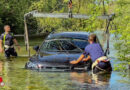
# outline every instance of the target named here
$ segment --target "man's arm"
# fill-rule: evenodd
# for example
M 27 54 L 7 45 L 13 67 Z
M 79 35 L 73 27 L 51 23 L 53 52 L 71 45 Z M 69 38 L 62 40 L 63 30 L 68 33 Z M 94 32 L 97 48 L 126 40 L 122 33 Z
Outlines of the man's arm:
M 13 41 L 20 51 L 20 47 L 16 39 L 13 39 Z
M 13 43 L 14 42 L 17 47 L 18 45 L 18 43 L 16 39 L 13 39 Z
M 83 53 L 78 59 L 70 62 L 70 64 L 76 64 L 83 60 L 83 59 L 85 56 Z
M 83 61 L 88 62 L 86 61 L 91 60 L 91 58 L 89 54 L 86 59 L 85 57 L 83 60 Z
M 4 52 L 3 51 L 2 40 L 0 40 L 0 53 Z
M 88 56 L 86 59 L 85 57 L 86 55 L 90 55 L 89 54 L 88 50 L 89 52 L 88 48 L 90 47 L 86 46 L 85 49 L 84 53 L 82 54 L 81 55 L 78 59 L 70 62 L 70 64 L 76 64 L 80 62 L 81 61 L 83 61 L 81 60 L 86 61 L 90 60 L 90 56 Z M 83 60 L 84 58 L 87 60 Z

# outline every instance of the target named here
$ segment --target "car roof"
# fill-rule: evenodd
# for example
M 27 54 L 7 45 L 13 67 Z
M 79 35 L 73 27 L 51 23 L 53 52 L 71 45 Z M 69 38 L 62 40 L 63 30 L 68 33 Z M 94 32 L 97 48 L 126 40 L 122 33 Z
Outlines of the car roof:
M 54 39 L 75 39 L 88 40 L 88 37 L 90 33 L 88 32 L 63 32 L 59 33 L 56 33 L 48 35 L 47 40 Z

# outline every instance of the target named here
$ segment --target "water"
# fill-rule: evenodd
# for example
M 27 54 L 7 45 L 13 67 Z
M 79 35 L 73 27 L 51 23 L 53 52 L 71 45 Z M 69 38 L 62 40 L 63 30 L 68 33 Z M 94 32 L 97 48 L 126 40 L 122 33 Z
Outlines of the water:
M 0 87 L 0 90 L 130 90 L 130 85 L 129 78 L 125 77 L 120 76 L 120 72 L 116 72 L 114 71 L 110 74 L 105 74 L 95 75 L 90 72 L 51 72 L 42 72 L 31 70 L 27 70 L 24 68 L 25 64 L 28 60 L 28 58 L 26 57 L 20 57 L 16 58 L 11 58 L 11 60 L 0 59 L 0 74 L 3 78 L 5 85 L 4 87 Z M 114 49 L 112 41 L 111 42 L 111 53 L 109 56 L 112 60 L 111 59 L 112 67 L 116 62 L 113 61 L 115 61 L 117 57 L 115 56 L 116 52 Z M 22 52 L 24 53 L 23 49 Z
M 0 71 L 4 80 L 5 85 L 4 88 L 1 89 L 6 90 L 87 90 L 110 90 L 129 90 L 130 88 L 129 84 L 120 82 L 121 79 L 121 81 L 126 79 L 128 79 L 124 77 L 124 78 L 120 76 L 118 72 L 112 72 L 112 74 L 96 75 L 92 75 L 91 72 L 84 72 L 80 73 L 76 72 L 41 72 L 32 70 L 28 70 L 24 69 L 24 66 L 27 61 L 27 58 L 19 58 L 15 59 L 11 60 L 13 61 L 9 61 L 5 60 L 0 62 L 0 66 L 1 64 L 2 66 L 0 69 Z

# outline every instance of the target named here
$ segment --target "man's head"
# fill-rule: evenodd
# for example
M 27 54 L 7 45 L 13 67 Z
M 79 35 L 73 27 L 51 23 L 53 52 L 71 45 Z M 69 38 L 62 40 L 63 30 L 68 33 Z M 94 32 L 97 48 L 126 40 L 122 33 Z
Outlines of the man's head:
M 96 34 L 91 34 L 88 39 L 89 43 L 93 43 L 97 41 L 97 37 Z
M 4 28 L 5 32 L 10 32 L 11 30 L 10 26 L 9 25 L 5 25 Z

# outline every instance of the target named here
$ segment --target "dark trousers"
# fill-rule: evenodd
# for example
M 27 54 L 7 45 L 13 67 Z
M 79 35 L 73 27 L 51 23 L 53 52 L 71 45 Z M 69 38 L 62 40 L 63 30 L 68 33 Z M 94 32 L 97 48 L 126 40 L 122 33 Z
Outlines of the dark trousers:
M 94 67 L 93 72 L 94 74 L 97 73 L 105 71 L 106 72 L 111 72 L 112 70 L 112 68 L 110 62 L 105 62 L 107 63 L 107 67 L 103 68 L 102 68 L 99 66 L 98 65 Z
M 17 53 L 14 48 L 10 48 L 6 50 L 5 48 L 5 56 L 6 58 L 10 58 L 10 55 L 17 57 Z

